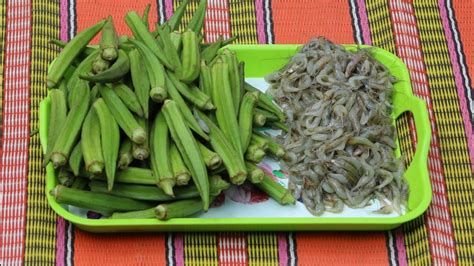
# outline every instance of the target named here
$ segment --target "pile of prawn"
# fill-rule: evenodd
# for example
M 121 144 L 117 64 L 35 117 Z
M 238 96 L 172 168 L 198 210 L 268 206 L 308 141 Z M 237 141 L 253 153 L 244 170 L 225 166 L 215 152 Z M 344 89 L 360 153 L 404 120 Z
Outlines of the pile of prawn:
M 322 37 L 311 39 L 281 70 L 264 77 L 270 85 L 269 92 L 287 114 L 288 132 L 280 135 L 276 139 L 285 147 L 286 157 L 280 167 L 289 174 L 289 186 L 297 198 L 301 197 L 308 210 L 314 215 L 322 215 L 325 211 L 337 213 L 342 212 L 346 205 L 352 208 L 363 208 L 378 200 L 381 206 L 377 213 L 388 214 L 394 211 L 401 214 L 407 198 L 408 186 L 403 176 L 404 168 L 402 161 L 394 156 L 396 133 L 391 116 L 391 97 L 395 79 L 384 66 L 370 56 L 370 49 L 360 49 L 356 52 L 352 53 Z

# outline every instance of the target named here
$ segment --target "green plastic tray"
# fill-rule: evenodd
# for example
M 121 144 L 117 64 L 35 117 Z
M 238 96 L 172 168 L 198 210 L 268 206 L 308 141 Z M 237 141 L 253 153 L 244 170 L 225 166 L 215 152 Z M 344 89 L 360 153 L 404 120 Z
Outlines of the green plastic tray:
M 395 86 L 393 117 L 395 119 L 405 112 L 412 112 L 415 121 L 417 138 L 417 147 L 411 163 L 406 171 L 405 176 L 408 181 L 410 190 L 407 212 L 402 216 L 386 218 L 374 217 L 342 218 L 323 218 L 319 217 L 303 218 L 178 218 L 163 222 L 155 219 L 87 219 L 71 213 L 56 202 L 54 198 L 47 193 L 57 184 L 52 165 L 48 165 L 46 169 L 46 195 L 52 209 L 60 216 L 86 231 L 97 232 L 180 231 L 289 231 L 334 230 L 386 230 L 394 228 L 421 215 L 429 206 L 432 195 L 427 166 L 427 158 L 431 135 L 430 125 L 425 102 L 412 95 L 409 73 L 404 63 L 397 57 L 391 53 L 379 48 L 374 47 L 372 51 L 374 57 L 390 69 L 391 73 L 400 80 Z M 245 72 L 247 77 L 262 77 L 286 64 L 292 55 L 299 49 L 302 45 L 233 45 L 228 48 L 237 53 L 239 59 L 245 61 Z M 48 116 L 50 107 L 49 96 L 40 103 L 40 139 L 44 148 L 47 140 L 47 133 Z M 354 50 L 361 46 L 351 45 L 344 45 L 350 50 Z M 400 155 L 399 149 L 396 155 Z

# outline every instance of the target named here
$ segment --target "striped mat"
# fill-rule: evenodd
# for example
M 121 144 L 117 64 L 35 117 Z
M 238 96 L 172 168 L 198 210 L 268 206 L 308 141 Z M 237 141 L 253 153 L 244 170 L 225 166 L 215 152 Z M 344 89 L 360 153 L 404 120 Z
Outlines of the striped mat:
M 2 121 L 0 131 L 0 265 L 285 265 L 473 265 L 473 166 L 474 162 L 472 78 L 474 69 L 472 20 L 473 2 L 462 0 L 321 0 L 209 0 L 205 26 L 205 41 L 214 41 L 220 35 L 229 36 L 240 35 L 238 43 L 305 43 L 311 36 L 322 35 L 338 43 L 363 43 L 379 46 L 396 54 L 407 64 L 415 94 L 427 102 L 433 135 L 428 163 L 433 194 L 432 204 L 423 216 L 395 230 L 383 232 L 247 233 L 197 233 L 96 235 L 84 232 L 54 214 L 45 199 L 45 173 L 41 165 L 42 158 L 38 135 L 30 137 L 30 133 L 38 128 L 38 104 L 46 95 L 45 81 L 47 65 L 59 51 L 47 41 L 52 38 L 69 39 L 82 29 L 108 14 L 113 15 L 121 33 L 128 32 L 122 20 L 125 13 L 129 9 L 142 10 L 149 1 L 39 0 L 0 0 L 0 116 Z M 416 146 L 415 128 L 411 117 L 407 114 L 397 121 L 403 150 L 409 162 Z M 152 0 L 151 20 L 162 21 L 171 16 L 179 1 L 175 0 Z M 197 7 L 196 1 L 192 1 L 192 9 Z M 190 16 L 190 10 L 185 16 L 186 21 Z

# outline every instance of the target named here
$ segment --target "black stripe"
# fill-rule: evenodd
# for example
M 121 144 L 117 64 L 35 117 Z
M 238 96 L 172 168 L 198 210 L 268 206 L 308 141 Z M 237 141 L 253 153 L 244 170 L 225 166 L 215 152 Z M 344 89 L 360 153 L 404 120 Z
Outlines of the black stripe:
M 290 244 L 291 238 L 290 233 L 286 233 L 287 235 L 287 256 L 288 260 L 287 261 L 287 265 L 291 266 L 291 257 Z
M 72 223 L 71 226 L 71 262 L 70 262 L 72 266 L 74 265 L 74 253 L 75 247 L 74 249 L 75 235 L 75 227 Z
M 361 31 L 360 18 L 358 14 L 358 6 L 355 0 L 348 0 L 350 8 L 350 13 L 352 20 L 351 27 L 352 25 L 353 33 L 353 37 L 355 42 L 360 44 L 361 42 L 362 44 Z M 357 35 L 357 31 L 359 31 L 359 36 Z M 354 8 L 354 13 L 353 11 Z
M 268 0 L 268 9 L 270 21 L 270 26 L 269 24 L 271 36 L 271 40 L 267 38 L 267 40 L 271 41 L 271 43 L 275 43 L 274 23 L 273 19 L 272 10 L 272 0 Z
M 162 24 L 167 20 L 166 15 L 166 7 L 165 0 L 157 0 L 157 10 L 159 19 L 159 23 Z

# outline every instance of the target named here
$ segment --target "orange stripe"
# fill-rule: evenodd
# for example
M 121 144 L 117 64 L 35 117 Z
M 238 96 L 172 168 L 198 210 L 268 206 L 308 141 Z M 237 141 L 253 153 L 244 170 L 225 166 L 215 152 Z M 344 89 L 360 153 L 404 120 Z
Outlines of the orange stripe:
M 463 45 L 463 50 L 465 54 L 466 65 L 468 66 L 469 70 L 469 75 L 471 79 L 471 87 L 474 87 L 474 46 L 473 42 L 474 40 L 473 36 L 472 21 L 472 17 L 474 9 L 474 5 L 473 1 L 457 0 L 452 1 L 453 5 L 460 37 Z
M 156 1 L 142 0 L 135 0 L 131 1 L 127 0 L 103 1 L 100 2 L 91 0 L 81 0 L 76 2 L 77 32 L 96 23 L 109 15 L 113 16 L 114 24 L 119 34 L 126 34 L 130 35 L 131 33 L 125 23 L 124 18 L 127 12 L 133 10 L 137 12 L 141 16 L 146 5 L 151 3 L 151 9 L 149 15 L 150 27 L 154 30 L 154 26 L 158 20 L 158 13 L 156 3 Z M 97 43 L 100 37 L 100 33 L 92 42 Z
M 368 232 L 352 233 L 343 233 L 329 232 L 327 233 L 302 233 L 296 235 L 296 244 L 298 265 L 329 265 L 333 266 L 340 265 L 389 265 L 389 257 L 386 246 L 386 240 L 383 233 L 372 233 Z
M 75 229 L 74 254 L 74 266 L 87 265 L 87 266 L 124 265 L 166 265 L 165 235 L 161 234 L 148 234 L 131 233 L 127 234 L 123 233 L 103 234 L 94 234 Z
M 314 0 L 295 0 L 291 1 L 277 0 L 272 0 L 272 14 L 274 25 L 275 43 L 306 43 L 311 37 L 318 36 L 324 36 L 330 40 L 337 43 L 354 43 L 352 24 L 348 1 L 347 0 L 319 1 L 316 4 Z

